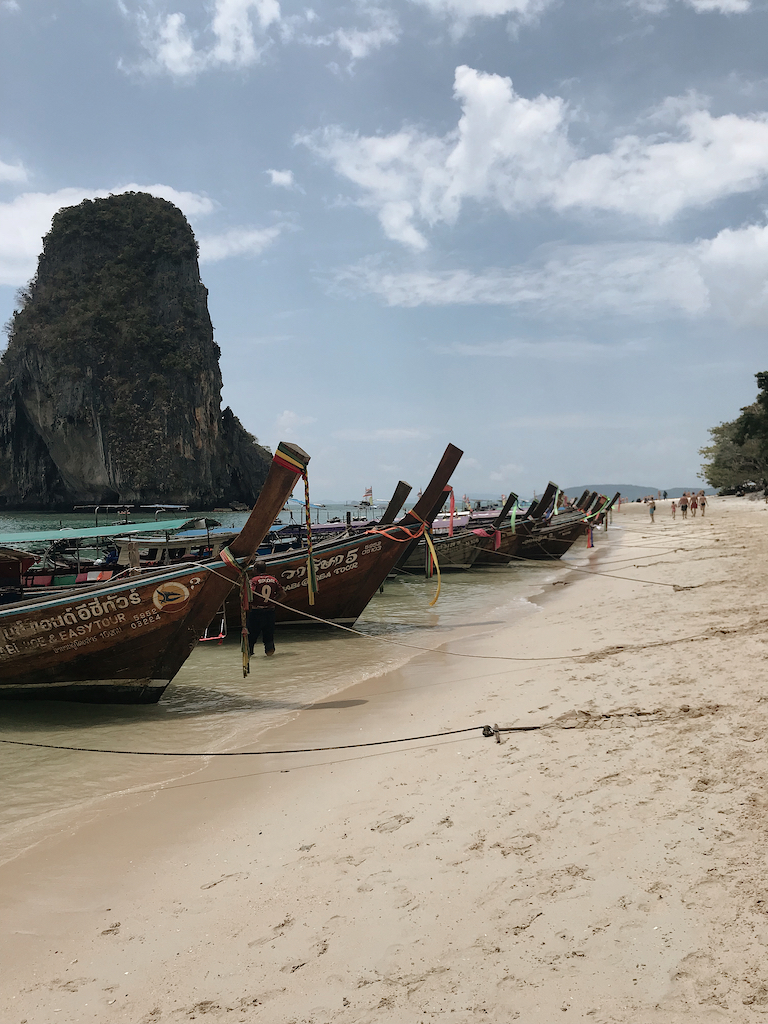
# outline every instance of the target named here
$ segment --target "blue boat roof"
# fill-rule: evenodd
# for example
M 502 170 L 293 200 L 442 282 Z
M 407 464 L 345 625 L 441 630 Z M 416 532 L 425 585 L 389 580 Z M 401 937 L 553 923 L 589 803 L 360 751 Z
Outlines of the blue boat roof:
M 85 528 L 79 527 L 68 527 L 56 530 L 52 529 L 37 531 L 24 531 L 12 533 L 0 533 L 0 545 L 38 543 L 66 539 L 74 540 L 122 536 L 129 536 L 133 534 L 148 533 L 162 534 L 168 532 L 175 532 L 188 523 L 189 519 L 178 519 L 114 525 L 110 526 Z

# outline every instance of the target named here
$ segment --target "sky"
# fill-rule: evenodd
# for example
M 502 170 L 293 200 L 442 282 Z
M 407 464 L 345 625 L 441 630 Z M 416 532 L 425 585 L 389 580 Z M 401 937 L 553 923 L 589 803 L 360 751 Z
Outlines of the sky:
M 224 380 L 223 399 L 263 444 L 294 440 L 311 454 L 312 500 L 361 498 L 366 486 L 386 500 L 400 477 L 423 488 L 449 440 L 466 452 L 452 480 L 458 494 L 533 493 L 552 479 L 564 486 L 611 481 L 661 488 L 695 485 L 709 429 L 756 398 L 755 372 L 768 369 L 765 336 L 768 319 L 768 3 L 764 0 L 348 0 L 66 0 L 0 0 L 0 323 L 12 316 L 18 289 L 31 279 L 52 215 L 63 206 L 125 190 L 147 191 L 177 203 L 195 229 Z

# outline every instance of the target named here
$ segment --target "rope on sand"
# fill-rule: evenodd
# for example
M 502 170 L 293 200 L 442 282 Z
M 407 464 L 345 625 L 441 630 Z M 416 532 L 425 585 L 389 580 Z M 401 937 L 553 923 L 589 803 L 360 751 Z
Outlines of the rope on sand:
M 593 661 L 612 655 L 687 642 L 708 640 L 718 635 L 725 635 L 736 631 L 719 627 L 711 631 L 682 637 L 639 644 L 614 645 L 610 647 L 590 652 L 569 654 L 557 656 L 529 657 L 475 654 L 445 650 L 441 648 L 427 648 L 365 633 L 357 629 L 325 619 L 283 604 L 272 599 L 273 604 L 322 624 L 331 626 L 370 641 L 383 643 L 425 653 L 442 654 L 447 656 L 480 660 L 523 662 L 540 662 L 570 660 L 582 660 Z M 694 588 L 679 587 L 680 590 Z
M 607 720 L 631 718 L 639 720 L 647 719 L 650 724 L 671 720 L 669 716 L 665 719 L 659 719 L 660 709 L 650 711 L 634 710 L 594 714 L 587 712 L 566 713 L 555 720 L 537 725 L 515 726 L 479 725 L 429 734 L 350 744 L 305 748 L 293 748 L 273 750 L 209 752 L 151 751 L 93 748 L 7 739 L 0 739 L 0 743 L 26 747 L 94 753 L 162 757 L 197 757 L 208 758 L 257 756 L 325 752 L 366 748 L 435 739 L 481 731 L 483 738 L 495 737 L 497 743 L 501 743 L 501 733 L 519 733 L 541 731 L 552 728 L 567 730 L 580 729 L 603 723 Z M 695 710 L 684 704 L 675 717 L 700 717 L 704 714 L 713 714 L 720 710 L 721 705 L 713 704 Z M 571 718 L 573 714 L 578 716 L 576 721 Z
M 482 730 L 482 736 L 491 736 L 498 730 L 498 726 L 476 725 L 471 727 L 430 734 L 386 740 L 331 746 L 274 750 L 219 752 L 210 752 L 146 751 L 93 748 L 5 739 L 0 739 L 5 744 L 29 747 L 84 752 L 143 756 L 202 757 L 207 758 L 275 755 L 280 754 L 323 752 L 371 747 L 439 738 Z M 544 726 L 521 726 L 503 730 L 504 731 L 523 732 L 539 730 Z

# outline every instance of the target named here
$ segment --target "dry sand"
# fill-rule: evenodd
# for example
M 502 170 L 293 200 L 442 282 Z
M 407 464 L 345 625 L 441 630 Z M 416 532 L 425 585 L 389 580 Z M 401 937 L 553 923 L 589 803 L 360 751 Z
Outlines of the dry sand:
M 541 731 L 505 734 L 500 745 L 478 733 L 356 752 L 220 760 L 181 786 L 117 802 L 95 822 L 51 838 L 0 871 L 0 904 L 3 912 L 1 1021 L 5 1024 L 68 1022 L 402 1022 L 650 1022 L 751 1021 L 768 1012 L 768 884 L 765 869 L 767 683 L 764 679 L 768 505 L 714 498 L 705 518 L 673 523 L 663 502 L 652 527 L 644 507 L 633 504 L 614 517 L 626 529 L 610 533 L 598 575 L 572 574 L 542 601 L 538 613 L 479 637 L 454 640 L 447 648 L 465 658 L 435 652 L 299 715 L 294 722 L 263 737 L 264 749 L 343 744 L 497 723 L 556 724 Z

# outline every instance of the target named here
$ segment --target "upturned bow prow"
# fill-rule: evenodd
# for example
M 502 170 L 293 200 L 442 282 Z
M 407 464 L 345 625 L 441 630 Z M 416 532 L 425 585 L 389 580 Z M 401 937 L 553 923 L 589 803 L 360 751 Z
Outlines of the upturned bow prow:
M 411 511 L 399 521 L 399 526 L 409 526 L 425 522 L 429 524 L 437 513 L 445 500 L 444 489 L 448 481 L 463 455 L 463 451 L 452 444 L 448 444 L 442 458 L 421 497 Z
M 293 491 L 298 480 L 306 471 L 310 456 L 297 445 L 287 442 L 281 442 L 276 451 L 268 474 L 257 501 L 246 523 L 237 538 L 230 543 L 229 550 L 235 558 L 248 558 L 255 554 L 262 541 Z

